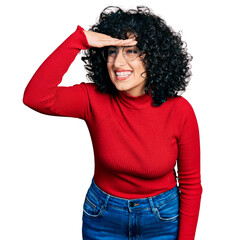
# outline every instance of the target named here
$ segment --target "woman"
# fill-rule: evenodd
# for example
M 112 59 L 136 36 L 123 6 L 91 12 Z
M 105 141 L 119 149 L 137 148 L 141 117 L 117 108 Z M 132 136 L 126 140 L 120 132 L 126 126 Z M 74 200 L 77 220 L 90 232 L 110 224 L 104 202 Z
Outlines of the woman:
M 193 108 L 187 100 L 177 93 L 185 90 L 190 76 L 190 62 L 192 58 L 186 51 L 180 36 L 167 26 L 164 20 L 154 14 L 149 8 L 140 6 L 136 9 L 125 11 L 118 7 L 107 7 L 101 14 L 98 22 L 87 31 L 78 25 L 76 31 L 69 36 L 40 66 L 26 87 L 23 100 L 24 104 L 37 111 L 49 115 L 73 117 L 85 120 L 92 139 L 95 158 L 95 172 L 90 187 L 87 192 L 83 207 L 83 224 L 82 229 L 83 239 L 146 239 L 189 240 L 194 239 L 199 213 L 202 190 L 200 172 L 200 144 L 198 124 Z M 83 59 L 90 83 L 83 82 L 69 87 L 58 86 L 61 82 L 63 76 L 81 49 L 86 50 Z M 178 168 L 178 178 L 174 167 L 176 163 Z

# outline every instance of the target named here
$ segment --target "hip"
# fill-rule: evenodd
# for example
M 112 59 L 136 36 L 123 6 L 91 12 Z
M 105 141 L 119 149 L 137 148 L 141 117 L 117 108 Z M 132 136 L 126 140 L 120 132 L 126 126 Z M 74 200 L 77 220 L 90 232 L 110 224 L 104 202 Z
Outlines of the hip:
M 88 240 L 95 239 L 118 239 L 161 239 L 162 235 L 165 239 L 174 240 L 178 238 L 179 215 L 180 215 L 179 206 L 179 191 L 177 186 L 167 191 L 152 197 L 132 199 L 126 199 L 117 197 L 109 194 L 100 189 L 93 180 L 87 192 L 83 206 L 83 223 L 82 230 L 83 238 Z

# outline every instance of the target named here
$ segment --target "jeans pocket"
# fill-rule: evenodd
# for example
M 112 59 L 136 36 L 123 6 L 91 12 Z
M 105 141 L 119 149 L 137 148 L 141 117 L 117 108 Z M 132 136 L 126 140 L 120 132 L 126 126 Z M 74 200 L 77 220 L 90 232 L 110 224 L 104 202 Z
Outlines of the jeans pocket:
M 176 194 L 169 199 L 169 200 L 164 203 L 159 205 L 158 207 L 156 204 L 155 211 L 156 209 L 156 214 L 159 220 L 162 221 L 174 221 L 178 220 L 180 214 L 179 205 L 179 196 L 180 195 Z
M 99 217 L 101 214 L 103 210 L 104 205 L 103 204 L 101 200 L 93 193 L 89 190 L 88 189 L 83 206 L 83 212 L 86 216 L 91 217 Z

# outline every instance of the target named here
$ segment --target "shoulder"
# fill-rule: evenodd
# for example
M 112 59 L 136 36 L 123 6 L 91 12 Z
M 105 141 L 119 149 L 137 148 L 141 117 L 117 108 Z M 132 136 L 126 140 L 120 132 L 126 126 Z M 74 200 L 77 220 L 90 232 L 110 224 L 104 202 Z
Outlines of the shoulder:
M 177 109 L 175 110 L 181 112 L 186 113 L 184 112 L 189 111 L 193 110 L 193 108 L 191 104 L 187 99 L 182 96 L 176 96 L 178 97 L 169 98 L 166 103 L 165 106 L 166 107 L 171 106 L 172 109 Z
M 87 82 L 81 82 L 80 85 L 88 90 L 93 90 L 98 87 L 97 86 L 95 83 Z
M 96 89 L 98 88 L 96 84 L 95 83 L 87 82 L 80 82 L 82 83 L 78 84 L 84 91 L 87 96 L 88 94 L 88 97 L 92 96 L 93 98 L 93 96 L 98 97 L 96 96 L 101 95 L 100 91 Z
M 99 107 L 101 108 L 105 106 L 106 106 L 107 108 L 110 103 L 110 98 L 109 94 L 105 93 L 103 93 L 99 90 L 97 85 L 95 83 L 89 82 L 81 82 L 80 85 L 84 89 L 86 94 L 89 99 L 89 103 L 90 102 L 92 106 L 96 106 L 98 109 Z
M 187 121 L 191 121 L 197 122 L 196 114 L 193 106 L 187 99 L 181 96 L 179 96 L 178 98 L 177 96 L 176 110 L 176 114 L 177 118 L 181 119 L 185 122 Z
M 88 82 L 81 82 L 80 85 L 84 88 L 90 93 L 95 93 L 96 91 L 96 94 L 100 94 L 100 91 L 97 90 L 98 86 L 94 83 Z
M 177 107 L 179 110 L 180 111 L 184 112 L 182 113 L 194 112 L 193 106 L 192 105 L 187 99 L 182 96 L 178 96 L 177 99 L 177 104 L 176 102 Z

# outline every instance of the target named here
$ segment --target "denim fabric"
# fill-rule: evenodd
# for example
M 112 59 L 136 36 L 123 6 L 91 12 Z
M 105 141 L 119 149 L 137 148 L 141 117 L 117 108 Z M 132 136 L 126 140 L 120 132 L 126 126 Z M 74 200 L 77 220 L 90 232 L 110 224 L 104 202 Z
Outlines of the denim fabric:
M 90 186 L 87 192 L 83 206 L 82 227 L 82 232 L 83 240 L 138 240 L 174 240 L 178 239 L 179 221 L 180 212 L 179 209 L 179 191 L 177 186 L 167 191 L 152 197 L 133 199 L 126 199 L 117 197 L 106 193 L 97 186 L 93 178 Z

